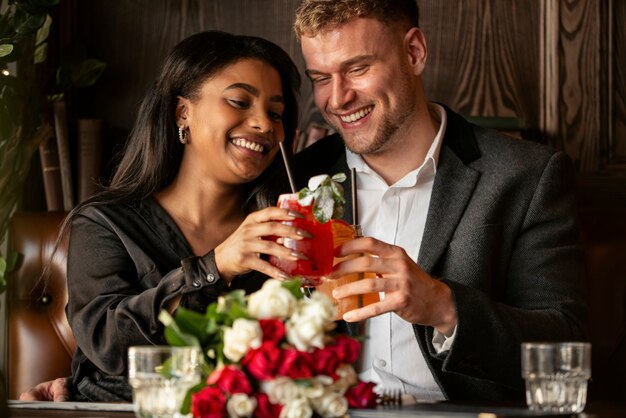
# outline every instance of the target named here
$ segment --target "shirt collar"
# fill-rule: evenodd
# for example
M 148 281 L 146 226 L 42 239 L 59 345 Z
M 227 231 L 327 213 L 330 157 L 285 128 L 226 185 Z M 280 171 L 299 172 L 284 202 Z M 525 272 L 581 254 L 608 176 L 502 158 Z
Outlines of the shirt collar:
M 439 124 L 439 129 L 430 147 L 422 164 L 417 168 L 408 173 L 393 186 L 407 187 L 414 186 L 420 176 L 433 177 L 436 173 L 441 147 L 443 137 L 444 137 L 447 124 L 447 115 L 445 109 L 440 104 L 429 102 L 428 107 L 431 114 Z M 346 158 L 349 169 L 353 168 L 358 172 L 380 178 L 376 172 L 370 168 L 360 155 L 346 149 Z

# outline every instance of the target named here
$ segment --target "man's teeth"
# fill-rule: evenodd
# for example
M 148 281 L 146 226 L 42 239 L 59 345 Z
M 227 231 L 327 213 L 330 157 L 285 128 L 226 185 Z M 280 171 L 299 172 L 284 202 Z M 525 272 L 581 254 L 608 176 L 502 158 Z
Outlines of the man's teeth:
M 370 107 L 363 109 L 360 110 L 352 114 L 340 117 L 342 121 L 343 121 L 347 123 L 354 122 L 364 117 L 372 111 L 373 107 L 374 106 L 370 106 Z
M 264 150 L 264 146 L 260 144 L 254 142 L 248 141 L 242 138 L 236 138 L 231 142 L 237 146 L 243 147 L 257 152 L 263 152 Z

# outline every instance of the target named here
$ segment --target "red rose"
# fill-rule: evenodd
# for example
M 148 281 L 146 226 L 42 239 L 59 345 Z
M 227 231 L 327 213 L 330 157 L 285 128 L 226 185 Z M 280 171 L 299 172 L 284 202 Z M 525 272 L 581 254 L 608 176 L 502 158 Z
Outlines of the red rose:
M 273 343 L 277 345 L 283 338 L 285 334 L 285 327 L 283 322 L 279 320 L 271 319 L 260 319 L 259 323 L 262 329 L 263 335 L 263 342 L 269 342 Z
M 333 347 L 334 347 L 336 354 L 341 362 L 351 364 L 355 362 L 358 358 L 360 353 L 361 345 L 357 340 L 342 334 L 337 334 L 334 338 L 335 343 Z
M 339 376 L 335 372 L 342 363 L 336 352 L 335 347 L 327 347 L 323 349 L 316 349 L 310 356 L 311 365 L 315 375 L 322 374 L 331 377 L 336 380 Z
M 215 385 L 227 394 L 243 393 L 250 395 L 252 391 L 250 383 L 245 373 L 235 366 L 231 365 L 227 365 L 213 372 L 207 380 L 207 384 L 211 385 Z
M 351 388 L 344 394 L 347 400 L 350 408 L 375 408 L 376 406 L 377 396 L 374 391 L 375 384 L 371 382 L 360 382 Z
M 282 350 L 282 354 L 277 372 L 277 375 L 286 376 L 292 379 L 308 378 L 312 377 L 313 373 L 311 369 L 311 357 L 308 353 L 299 351 L 294 349 Z
M 268 396 L 264 393 L 255 393 L 254 395 L 257 401 L 257 406 L 254 412 L 254 416 L 257 418 L 278 418 L 282 410 L 283 406 L 279 404 L 274 404 L 270 402 Z
M 215 387 L 206 387 L 201 390 L 193 394 L 192 397 L 191 411 L 194 417 L 199 418 L 220 418 L 224 416 L 226 412 L 225 409 L 225 397 L 219 388 Z
M 250 350 L 241 361 L 241 365 L 254 377 L 259 380 L 267 380 L 272 379 L 276 376 L 276 372 L 281 356 L 281 351 L 275 344 L 268 342 L 264 342 L 259 348 Z

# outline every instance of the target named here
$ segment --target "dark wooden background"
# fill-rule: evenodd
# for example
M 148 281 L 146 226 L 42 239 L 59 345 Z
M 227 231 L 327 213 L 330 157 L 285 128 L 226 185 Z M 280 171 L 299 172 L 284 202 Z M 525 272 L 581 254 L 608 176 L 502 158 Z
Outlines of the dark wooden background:
M 427 96 L 432 100 L 443 102 L 464 115 L 483 117 L 511 118 L 521 125 L 524 139 L 546 143 L 566 151 L 578 168 L 583 200 L 587 205 L 598 202 L 626 206 L 626 76 L 624 66 L 626 62 L 626 1 L 620 0 L 417 0 L 421 8 L 421 24 L 429 44 L 429 61 L 425 76 Z M 103 181 L 110 172 L 112 156 L 123 144 L 130 130 L 141 98 L 152 82 L 165 55 L 182 38 L 201 30 L 216 29 L 265 37 L 282 46 L 303 70 L 304 65 L 299 46 L 291 28 L 294 13 L 301 0 L 62 0 L 54 17 L 52 55 L 71 52 L 98 58 L 108 63 L 104 75 L 95 86 L 76 92 L 70 107 L 72 117 L 96 117 L 104 120 L 105 134 Z M 305 78 L 301 94 L 301 128 L 304 132 L 311 121 L 322 121 L 312 102 L 310 84 Z M 46 208 L 43 200 L 29 204 Z M 74 118 L 70 122 L 70 132 L 75 133 Z

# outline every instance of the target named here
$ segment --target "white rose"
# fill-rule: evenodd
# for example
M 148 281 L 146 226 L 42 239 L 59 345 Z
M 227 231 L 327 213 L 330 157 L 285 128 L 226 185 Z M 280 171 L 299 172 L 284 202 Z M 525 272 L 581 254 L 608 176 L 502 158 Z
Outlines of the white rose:
M 248 305 L 248 311 L 250 315 L 258 319 L 284 319 L 290 316 L 293 312 L 296 305 L 296 299 L 289 290 L 283 287 L 280 281 L 275 279 L 268 279 L 260 290 L 250 295 Z
M 309 404 L 308 400 L 303 398 L 297 398 L 291 400 L 283 406 L 279 418 L 311 418 L 313 414 L 313 411 Z
M 343 364 L 335 371 L 339 377 L 336 381 L 332 383 L 332 388 L 339 393 L 343 394 L 352 386 L 358 383 L 358 378 L 356 372 L 352 366 L 348 364 Z
M 309 380 L 310 385 L 299 386 L 299 389 L 302 396 L 303 397 L 310 399 L 316 398 L 322 396 L 325 392 L 327 386 L 332 384 L 334 380 L 330 377 L 321 375 L 319 375 Z
M 342 417 L 348 412 L 348 403 L 344 396 L 328 389 L 322 396 L 310 400 L 311 401 L 316 412 L 324 418 L 331 418 Z
M 315 292 L 307 299 L 302 299 L 301 309 L 300 310 L 303 315 L 307 316 L 311 316 L 317 320 L 327 330 L 332 330 L 335 326 L 336 308 L 325 294 L 319 292 Z
M 294 346 L 300 351 L 310 351 L 315 347 L 320 348 L 324 348 L 324 343 L 325 331 L 319 322 L 308 316 L 303 316 L 296 312 L 285 324 L 286 336 L 288 342 Z
M 315 347 L 322 349 L 325 345 L 326 332 L 334 328 L 335 309 L 326 296 L 316 291 L 310 298 L 301 299 L 298 304 L 294 313 L 286 323 L 286 337 L 289 343 L 293 345 L 300 351 L 309 351 Z
M 267 394 L 270 401 L 275 404 L 285 404 L 295 398 L 299 397 L 299 386 L 291 379 L 284 376 L 280 376 L 272 380 L 261 382 L 261 388 L 263 392 Z
M 261 346 L 262 342 L 262 330 L 258 321 L 239 318 L 233 322 L 232 328 L 226 327 L 224 330 L 224 347 L 223 351 L 225 356 L 230 360 L 237 363 L 250 349 L 255 349 Z
M 256 409 L 257 403 L 256 399 L 247 395 L 243 393 L 238 393 L 232 395 L 229 399 L 226 406 L 229 417 L 236 418 L 251 417 Z

